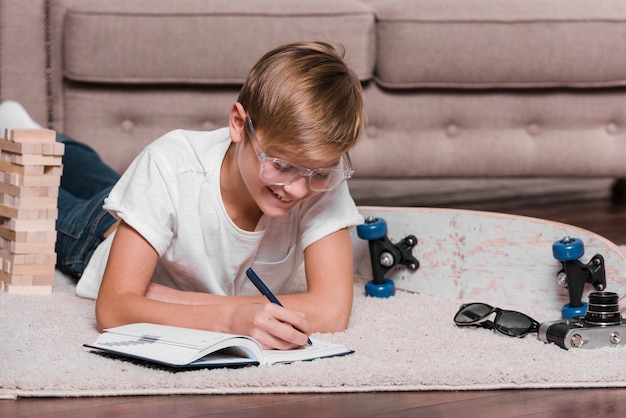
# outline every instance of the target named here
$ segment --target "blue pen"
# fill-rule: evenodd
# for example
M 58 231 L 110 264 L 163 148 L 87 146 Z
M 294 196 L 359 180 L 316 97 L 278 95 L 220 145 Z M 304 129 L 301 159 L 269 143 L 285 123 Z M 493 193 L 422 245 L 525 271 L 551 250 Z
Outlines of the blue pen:
M 253 268 L 249 268 L 245 271 L 247 276 L 257 288 L 261 293 L 263 295 L 272 303 L 276 304 L 282 307 L 283 306 L 280 302 L 276 297 L 260 278 L 252 269 Z M 307 342 L 308 345 L 312 345 L 312 341 L 308 337 Z

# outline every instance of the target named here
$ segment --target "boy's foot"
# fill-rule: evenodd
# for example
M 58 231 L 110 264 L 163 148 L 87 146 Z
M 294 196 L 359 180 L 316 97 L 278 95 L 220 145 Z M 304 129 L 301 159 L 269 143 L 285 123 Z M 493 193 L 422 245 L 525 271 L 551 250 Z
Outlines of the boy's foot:
M 5 128 L 16 129 L 42 129 L 42 126 L 33 120 L 21 104 L 15 101 L 5 101 L 0 104 L 0 135 L 4 135 Z

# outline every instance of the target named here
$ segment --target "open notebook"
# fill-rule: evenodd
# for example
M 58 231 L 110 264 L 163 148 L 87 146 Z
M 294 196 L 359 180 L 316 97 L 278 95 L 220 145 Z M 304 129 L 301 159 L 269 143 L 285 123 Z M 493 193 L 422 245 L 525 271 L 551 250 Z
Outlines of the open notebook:
M 289 363 L 351 354 L 353 351 L 342 345 L 312 339 L 312 345 L 292 350 L 263 350 L 258 342 L 250 337 L 238 335 L 145 323 L 136 323 L 108 329 L 99 336 L 93 344 L 84 344 L 85 347 L 178 368 L 219 367 L 236 367 L 250 365 Z

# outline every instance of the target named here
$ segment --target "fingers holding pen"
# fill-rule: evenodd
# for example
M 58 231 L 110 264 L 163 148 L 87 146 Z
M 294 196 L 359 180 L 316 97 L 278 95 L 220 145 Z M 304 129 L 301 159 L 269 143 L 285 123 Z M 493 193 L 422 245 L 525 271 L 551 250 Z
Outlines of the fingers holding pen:
M 258 340 L 265 349 L 291 349 L 303 346 L 307 344 L 308 338 L 312 331 L 312 327 L 302 314 L 282 307 L 273 303 L 259 304 L 249 305 L 255 311 L 252 318 L 249 335 Z
M 246 270 L 246 275 L 259 291 L 263 295 L 271 302 L 279 307 L 284 308 L 281 303 L 263 281 L 251 267 Z M 279 321 L 292 326 L 300 333 L 297 335 L 290 335 L 286 337 L 298 337 L 301 334 L 310 334 L 312 329 L 308 323 L 304 319 L 304 315 L 299 314 L 301 317 L 299 321 L 297 317 L 293 316 L 294 311 L 289 311 L 284 309 L 282 310 L 274 310 L 278 313 L 281 312 L 285 313 L 290 312 L 290 318 L 285 317 L 284 319 L 278 319 Z M 307 337 L 307 344 L 312 344 L 311 340 Z M 302 323 L 308 327 L 300 326 L 297 323 Z M 284 341 L 291 342 L 291 338 Z M 283 326 L 283 331 L 287 331 L 286 330 Z

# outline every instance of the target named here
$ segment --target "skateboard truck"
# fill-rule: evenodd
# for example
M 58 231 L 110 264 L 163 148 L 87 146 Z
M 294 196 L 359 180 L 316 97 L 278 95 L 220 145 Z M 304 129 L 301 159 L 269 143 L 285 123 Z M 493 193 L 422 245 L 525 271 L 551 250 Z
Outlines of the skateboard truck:
M 603 291 L 606 287 L 605 263 L 602 255 L 596 254 L 592 258 L 586 265 L 579 260 L 584 253 L 584 243 L 579 239 L 566 236 L 560 240 L 553 242 L 553 256 L 562 263 L 562 268 L 557 275 L 558 283 L 568 289 L 570 302 L 562 307 L 562 315 L 563 319 L 570 319 L 580 316 L 584 316 L 587 310 L 587 303 L 582 301 L 582 295 L 585 283 L 591 283 L 597 291 Z
M 373 279 L 366 283 L 365 288 L 366 295 L 377 297 L 389 297 L 395 295 L 395 286 L 392 280 L 385 278 L 386 273 L 395 266 L 402 265 L 414 271 L 419 268 L 419 262 L 412 254 L 412 250 L 417 243 L 417 238 L 413 235 L 408 235 L 400 241 L 395 244 L 391 242 L 387 236 L 387 225 L 384 219 L 370 216 L 365 219 L 365 223 L 357 226 L 357 233 L 360 238 L 369 241 L 369 249 L 373 275 Z

